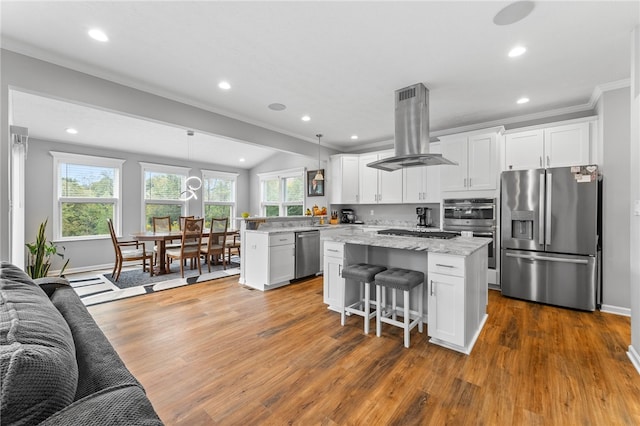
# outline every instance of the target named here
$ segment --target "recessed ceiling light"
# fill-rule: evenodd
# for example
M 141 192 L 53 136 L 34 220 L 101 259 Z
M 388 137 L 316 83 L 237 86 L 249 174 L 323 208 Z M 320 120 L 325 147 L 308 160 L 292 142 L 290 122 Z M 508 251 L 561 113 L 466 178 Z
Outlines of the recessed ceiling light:
M 268 104 L 268 108 L 275 111 L 281 111 L 287 108 L 286 107 L 284 104 L 278 103 L 273 103 L 269 105 Z
M 502 9 L 494 16 L 493 21 L 495 25 L 510 25 L 523 19 L 531 13 L 535 6 L 534 1 L 517 1 L 508 5 Z
M 520 56 L 525 53 L 527 49 L 523 46 L 516 46 L 509 51 L 508 56 L 512 58 Z
M 76 129 L 72 128 L 66 128 L 65 131 L 70 134 L 74 134 L 74 135 L 78 133 L 78 131 Z
M 350 138 L 353 140 L 357 140 L 358 139 L 358 135 L 352 135 Z
M 310 116 L 306 115 L 302 117 L 301 120 L 306 122 L 310 121 L 311 117 L 310 119 Z
M 245 162 L 245 158 L 239 158 L 239 162 Z
M 523 97 L 517 100 L 517 104 L 524 104 L 529 102 L 530 100 L 530 99 L 526 97 Z
M 105 33 L 102 30 L 98 29 L 91 29 L 88 33 L 90 37 L 94 39 L 95 40 L 102 42 L 107 42 L 109 39 Z
M 219 88 L 225 90 L 229 90 L 231 87 L 230 83 L 226 81 L 221 81 L 218 85 Z

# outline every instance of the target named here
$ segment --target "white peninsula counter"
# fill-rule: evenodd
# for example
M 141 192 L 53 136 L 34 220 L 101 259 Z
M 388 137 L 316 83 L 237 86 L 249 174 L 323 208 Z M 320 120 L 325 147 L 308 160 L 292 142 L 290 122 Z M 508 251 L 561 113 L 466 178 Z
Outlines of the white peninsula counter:
M 431 342 L 466 354 L 470 353 L 487 319 L 486 308 L 488 297 L 486 239 L 457 237 L 450 240 L 382 235 L 361 232 L 335 235 L 326 238 L 324 246 L 324 297 L 330 309 L 340 311 L 342 304 L 342 294 L 345 282 L 341 275 L 341 267 L 361 262 L 409 269 L 424 272 L 426 279 L 422 295 L 418 294 L 419 288 L 415 288 L 412 298 L 416 302 L 421 295 L 427 310 L 425 321 L 428 325 L 428 332 Z M 358 294 L 347 294 L 347 304 L 357 300 Z M 349 285 L 347 289 L 355 289 L 356 285 Z

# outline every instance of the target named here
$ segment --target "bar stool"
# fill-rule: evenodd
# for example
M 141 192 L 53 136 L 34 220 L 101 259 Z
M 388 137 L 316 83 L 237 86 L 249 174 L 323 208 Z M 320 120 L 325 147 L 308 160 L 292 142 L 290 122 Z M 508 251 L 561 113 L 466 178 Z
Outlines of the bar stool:
M 359 300 L 346 307 L 346 288 L 348 281 L 345 280 L 345 284 L 343 288 L 342 298 L 341 325 L 344 326 L 346 314 L 351 313 L 364 317 L 364 333 L 368 335 L 370 327 L 370 319 L 374 317 L 378 311 L 378 307 L 374 313 L 370 313 L 370 284 L 374 282 L 376 274 L 386 270 L 386 267 L 362 263 L 348 265 L 342 269 L 342 276 L 343 278 L 357 281 L 359 286 Z M 362 289 L 364 283 L 364 296 Z M 377 302 L 372 303 L 377 307 Z
M 375 276 L 376 294 L 376 300 L 381 302 L 376 312 L 376 333 L 379 338 L 381 335 L 382 323 L 393 325 L 404 329 L 404 345 L 407 349 L 410 344 L 410 332 L 417 324 L 420 334 L 423 330 L 423 293 L 424 273 L 416 271 L 398 268 L 392 268 L 380 273 Z M 418 317 L 411 323 L 410 300 L 411 290 L 420 285 L 418 305 Z M 403 317 L 403 322 L 396 320 L 396 290 L 402 290 L 404 297 L 403 304 L 404 308 Z M 382 289 L 386 292 L 386 288 L 392 289 L 392 312 L 383 314 L 382 310 L 387 310 L 382 295 Z

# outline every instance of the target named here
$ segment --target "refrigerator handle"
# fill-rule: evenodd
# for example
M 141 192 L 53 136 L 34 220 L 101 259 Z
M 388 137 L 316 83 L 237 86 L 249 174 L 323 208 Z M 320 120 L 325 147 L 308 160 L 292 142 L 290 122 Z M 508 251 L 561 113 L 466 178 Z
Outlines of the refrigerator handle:
M 539 245 L 544 245 L 544 184 L 543 186 L 544 180 L 544 173 L 540 173 L 540 178 L 539 183 L 540 181 L 539 192 L 539 205 L 538 232 L 538 241 Z
M 552 192 L 552 173 L 547 172 L 546 197 L 547 197 L 546 202 L 545 209 L 546 213 L 545 224 L 545 244 L 550 246 L 551 242 L 552 229 L 551 226 L 551 214 Z

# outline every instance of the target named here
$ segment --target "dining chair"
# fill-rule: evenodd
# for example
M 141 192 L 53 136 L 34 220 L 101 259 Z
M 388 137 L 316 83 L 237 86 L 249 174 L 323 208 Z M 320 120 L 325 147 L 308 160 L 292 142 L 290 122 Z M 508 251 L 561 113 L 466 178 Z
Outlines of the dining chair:
M 189 215 L 191 216 L 180 216 L 179 219 L 179 229 L 182 230 L 184 226 L 185 219 L 190 218 L 188 219 L 192 219 L 196 217 L 193 215 Z
M 209 273 L 211 270 L 211 262 L 213 261 L 217 264 L 218 260 L 218 256 L 221 256 L 223 264 L 223 269 L 226 269 L 226 263 L 225 252 L 228 224 L 228 218 L 212 218 L 207 244 L 201 248 L 201 255 L 203 255 L 208 266 Z
M 204 218 L 194 219 L 186 218 L 184 224 L 182 231 L 181 246 L 178 248 L 170 248 L 166 250 L 167 264 L 174 259 L 180 259 L 180 270 L 182 278 L 184 278 L 184 259 L 195 259 L 198 266 L 199 275 L 201 272 L 201 266 L 199 260 L 200 256 L 202 236 L 204 224 Z
M 114 281 L 118 281 L 124 261 L 133 261 L 142 260 L 143 267 L 143 271 L 146 271 L 146 261 L 148 258 L 150 263 L 149 268 L 150 276 L 153 276 L 154 256 L 152 253 L 146 253 L 145 243 L 133 240 L 125 241 L 118 241 L 114 228 L 113 223 L 111 219 L 107 219 L 109 229 L 116 257 L 115 264 L 112 273 L 112 277 Z
M 226 246 L 228 253 L 228 262 L 231 263 L 232 250 L 236 250 L 238 257 L 240 257 L 240 252 L 241 244 L 240 235 L 238 234 L 231 235 L 230 234 L 227 238 L 226 242 Z
M 161 217 L 152 217 L 153 232 L 171 232 L 171 220 L 170 216 L 163 216 Z M 180 243 L 166 243 L 165 248 L 173 248 L 180 247 Z M 154 255 L 156 260 L 156 264 L 158 263 L 157 258 L 158 253 L 159 249 L 157 245 L 154 245 Z

